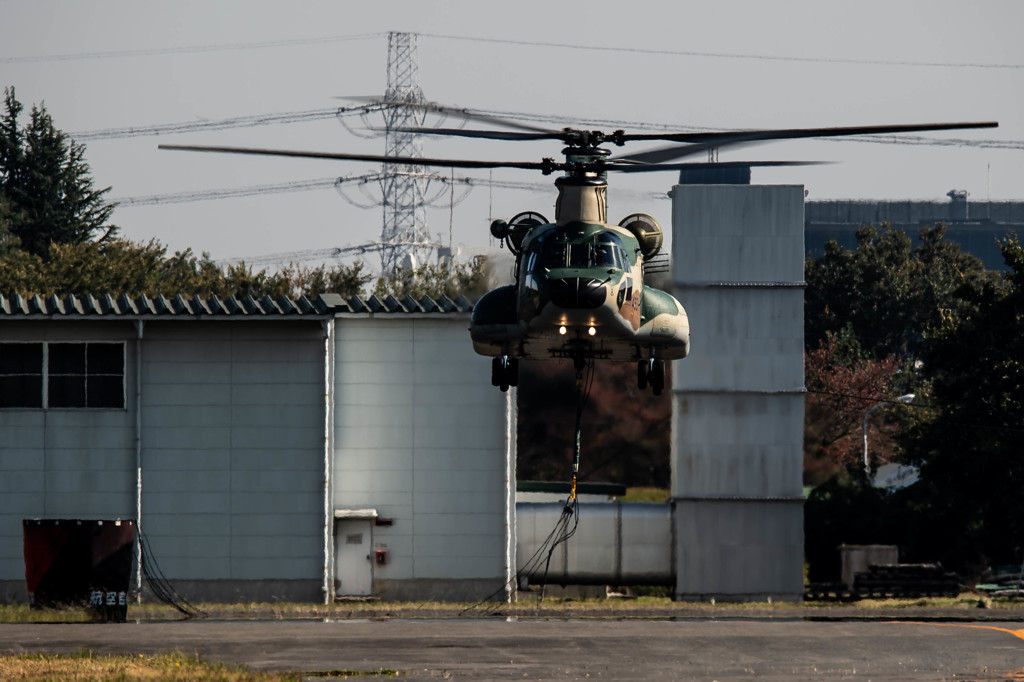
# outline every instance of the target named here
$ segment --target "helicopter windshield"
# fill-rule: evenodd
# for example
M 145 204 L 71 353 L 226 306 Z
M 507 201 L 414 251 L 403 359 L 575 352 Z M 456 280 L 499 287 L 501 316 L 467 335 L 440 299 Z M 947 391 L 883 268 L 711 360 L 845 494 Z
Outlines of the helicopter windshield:
M 625 260 L 625 254 L 623 249 L 621 240 L 618 236 L 611 233 L 603 233 L 598 238 L 594 248 L 594 265 L 626 269 Z
M 540 261 L 542 266 L 549 269 L 569 267 L 577 268 L 586 267 L 610 267 L 620 269 L 626 269 L 627 258 L 621 245 L 621 240 L 615 235 L 606 233 L 599 236 L 596 240 L 567 244 L 564 237 L 553 235 L 543 243 Z

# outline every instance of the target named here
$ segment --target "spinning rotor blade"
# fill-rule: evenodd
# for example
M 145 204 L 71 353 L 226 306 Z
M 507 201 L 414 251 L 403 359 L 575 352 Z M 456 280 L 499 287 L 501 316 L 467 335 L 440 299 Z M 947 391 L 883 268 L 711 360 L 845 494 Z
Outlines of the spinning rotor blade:
M 465 137 L 485 139 L 522 141 L 553 139 L 562 139 L 566 134 L 560 131 L 548 131 L 526 132 L 464 129 L 452 128 L 427 128 L 413 127 L 411 128 L 394 128 L 395 131 L 427 135 L 431 135 Z
M 547 129 L 522 123 L 515 121 L 485 114 L 474 112 L 467 109 L 449 106 L 427 101 L 413 101 L 391 100 L 381 97 L 339 97 L 338 99 L 360 102 L 372 105 L 387 106 L 391 105 L 415 107 L 428 111 L 457 117 L 465 120 L 478 121 L 531 132 L 541 133 L 552 132 Z
M 626 141 L 653 140 L 665 140 L 691 144 L 683 147 L 671 146 L 619 157 L 613 160 L 653 163 L 673 160 L 706 152 L 712 149 L 786 139 L 815 138 L 894 133 L 984 128 L 998 127 L 998 122 L 957 122 L 951 123 L 911 124 L 820 128 L 805 128 L 693 133 L 625 134 Z
M 575 163 L 557 162 L 552 159 L 545 159 L 540 162 L 486 161 L 357 154 L 217 146 L 171 145 L 159 145 L 158 149 L 288 157 L 293 158 L 313 158 L 331 160 L 345 160 L 397 164 L 416 166 L 429 166 L 453 168 L 512 168 L 542 171 L 545 175 L 555 171 L 580 171 L 598 173 L 609 171 L 632 173 L 681 170 L 695 168 L 767 167 L 820 165 L 827 162 L 805 161 L 766 161 L 710 163 L 704 162 L 664 163 L 641 163 L 633 161 L 607 160 L 598 159 L 588 163 Z
M 606 170 L 627 173 L 638 173 L 674 170 L 766 167 L 779 167 L 825 165 L 833 163 L 828 161 L 774 161 L 694 162 L 672 163 L 637 163 L 633 162 L 621 163 L 614 160 L 603 162 Z
M 297 158 L 313 158 L 333 160 L 347 160 L 419 166 L 432 166 L 454 168 L 513 168 L 542 171 L 546 174 L 556 170 L 565 170 L 568 165 L 548 159 L 541 162 L 500 162 L 448 159 L 433 159 L 429 158 L 319 152 L 236 147 L 176 145 L 159 145 L 158 149 L 274 156 Z

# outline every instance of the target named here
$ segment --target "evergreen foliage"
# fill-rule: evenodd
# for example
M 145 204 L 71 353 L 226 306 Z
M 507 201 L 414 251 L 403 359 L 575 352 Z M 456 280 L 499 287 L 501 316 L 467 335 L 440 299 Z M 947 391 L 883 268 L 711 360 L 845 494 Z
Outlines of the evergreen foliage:
M 117 231 L 117 227 L 107 223 L 115 206 L 103 200 L 110 188 L 95 190 L 85 158 L 85 148 L 56 128 L 44 105 L 32 107 L 27 125 L 21 126 L 19 121 L 24 106 L 16 100 L 14 87 L 5 88 L 5 110 L 0 122 L 0 195 L 2 203 L 0 221 L 6 222 L 5 230 L 20 240 L 21 248 L 31 254 L 45 257 L 53 244 L 79 244 L 110 239 Z M 5 240 L 0 233 L 0 249 Z
M 965 303 L 955 294 L 962 285 L 992 278 L 979 259 L 961 251 L 959 245 L 945 239 L 946 227 L 941 224 L 921 228 L 919 245 L 912 248 L 910 237 L 886 224 L 881 231 L 873 226 L 863 226 L 857 232 L 858 247 L 850 251 L 830 239 L 821 258 L 807 260 L 805 268 L 805 346 L 808 352 L 818 348 L 829 333 L 836 334 L 846 330 L 868 356 L 877 360 L 890 356 L 917 356 L 924 351 L 931 334 L 949 319 L 963 314 Z
M 921 523 L 913 541 L 916 552 L 933 554 L 951 568 L 970 571 L 1001 564 L 1021 564 L 1024 545 L 1024 509 L 1018 499 L 1024 479 L 1024 451 L 1020 444 L 1024 434 L 1024 250 L 1016 236 L 1000 244 L 1008 269 L 1001 281 L 990 281 L 958 289 L 964 304 L 963 312 L 943 325 L 924 359 L 924 371 L 931 381 L 935 417 L 909 428 L 902 441 L 908 460 L 921 466 L 921 482 L 906 491 L 907 503 L 916 511 Z
M 919 483 L 890 494 L 870 488 L 869 474 L 855 458 L 848 458 L 827 483 L 816 488 L 805 508 L 805 537 L 812 581 L 839 569 L 836 548 L 841 544 L 898 544 L 903 562 L 936 561 L 964 575 L 977 575 L 988 567 L 1021 562 L 1024 543 L 1024 511 L 1015 498 L 1024 479 L 1024 453 L 1018 445 L 1024 430 L 1024 251 L 1015 237 L 1000 245 L 1010 270 L 1002 276 L 982 269 L 979 262 L 943 239 L 943 227 L 922 229 L 920 245 L 911 250 L 908 238 L 891 230 L 866 227 L 858 232 L 858 248 L 852 252 L 830 243 L 823 258 L 807 262 L 806 335 L 808 350 L 806 434 L 820 434 L 841 421 L 852 432 L 873 400 L 851 408 L 846 416 L 821 393 L 891 399 L 896 392 L 915 392 L 914 407 L 878 411 L 872 421 L 873 453 L 878 453 L 887 439 L 898 444 L 893 459 L 921 467 Z M 897 372 L 876 371 L 893 358 L 903 358 Z M 820 385 L 842 385 L 844 375 L 850 388 L 819 391 Z M 854 379 L 867 376 L 867 385 Z

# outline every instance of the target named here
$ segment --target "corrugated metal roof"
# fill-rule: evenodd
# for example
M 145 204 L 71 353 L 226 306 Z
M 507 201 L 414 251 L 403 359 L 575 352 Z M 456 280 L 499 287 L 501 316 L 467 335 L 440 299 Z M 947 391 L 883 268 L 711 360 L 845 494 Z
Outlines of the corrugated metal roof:
M 351 314 L 469 313 L 473 304 L 461 295 L 455 301 L 444 296 L 434 299 L 426 296 L 417 301 L 407 296 L 400 300 L 389 295 L 382 299 L 372 296 L 366 299 L 354 297 L 347 300 L 336 294 L 322 294 L 313 299 L 303 296 L 297 299 L 282 297 L 274 300 L 268 296 L 258 299 L 252 297 L 219 299 L 216 295 L 205 298 L 195 295 L 187 297 L 180 294 L 172 298 L 142 296 L 131 298 L 125 295 L 115 298 L 109 294 L 97 296 L 52 296 L 44 298 L 38 295 L 29 297 L 0 295 L 0 318 L 83 317 L 93 318 L 114 317 L 239 317 L 243 316 L 264 317 L 320 317 Z

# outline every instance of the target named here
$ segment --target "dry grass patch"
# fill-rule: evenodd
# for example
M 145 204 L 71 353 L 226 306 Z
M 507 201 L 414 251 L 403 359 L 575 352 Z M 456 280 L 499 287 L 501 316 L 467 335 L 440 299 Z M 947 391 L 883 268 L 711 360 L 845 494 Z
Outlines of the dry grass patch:
M 36 682 L 55 682 L 69 680 L 79 682 L 115 680 L 155 682 L 161 681 L 242 682 L 273 682 L 296 681 L 302 679 L 301 675 L 290 673 L 268 673 L 256 672 L 240 667 L 202 662 L 197 657 L 176 653 L 153 656 L 97 656 L 87 650 L 75 656 L 40 654 L 30 654 L 0 657 L 0 679 Z

